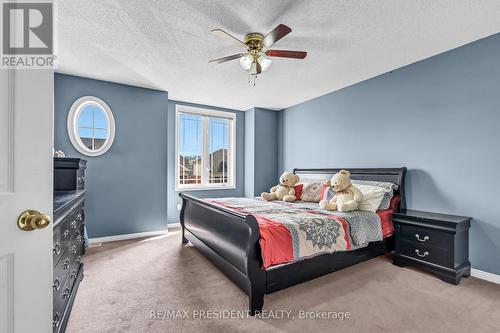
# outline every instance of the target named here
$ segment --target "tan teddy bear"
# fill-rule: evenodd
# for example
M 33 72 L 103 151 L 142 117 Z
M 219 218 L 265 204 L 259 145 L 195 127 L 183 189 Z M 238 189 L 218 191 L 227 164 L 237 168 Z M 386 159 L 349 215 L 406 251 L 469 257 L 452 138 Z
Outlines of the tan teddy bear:
M 299 176 L 294 174 L 291 172 L 284 172 L 280 178 L 280 183 L 270 189 L 270 193 L 265 192 L 261 193 L 261 197 L 265 200 L 269 201 L 276 200 L 282 200 L 288 202 L 294 202 L 296 199 L 294 186 L 299 182 Z
M 320 208 L 333 211 L 336 210 L 343 212 L 357 210 L 359 204 L 362 200 L 363 196 L 360 190 L 356 187 L 352 185 L 349 176 L 350 176 L 350 172 L 346 170 L 341 170 L 332 177 L 329 181 L 325 182 L 325 185 L 331 186 L 336 193 L 334 197 L 329 202 L 325 200 L 319 201 Z

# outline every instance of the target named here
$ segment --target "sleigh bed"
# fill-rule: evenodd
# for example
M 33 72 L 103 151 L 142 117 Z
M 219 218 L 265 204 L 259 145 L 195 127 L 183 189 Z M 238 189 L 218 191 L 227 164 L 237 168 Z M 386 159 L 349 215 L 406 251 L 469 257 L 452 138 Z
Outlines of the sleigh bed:
M 251 315 L 261 311 L 265 294 L 269 294 L 387 253 L 393 250 L 394 245 L 393 236 L 389 235 L 378 241 L 372 241 L 357 247 L 339 252 L 324 253 L 279 264 L 266 262 L 265 250 L 260 229 L 263 222 L 263 217 L 235 207 L 240 201 L 251 200 L 234 198 L 230 200 L 220 199 L 200 199 L 180 192 L 183 204 L 180 215 L 183 243 L 190 242 L 217 266 L 249 296 L 249 310 Z M 404 180 L 407 168 L 383 168 L 381 169 L 349 169 L 352 180 L 364 180 L 394 183 L 398 188 L 393 192 L 399 199 L 399 203 L 392 209 L 396 212 L 406 209 Z M 341 169 L 294 169 L 294 173 L 299 175 L 302 179 L 328 179 Z M 283 209 L 297 208 L 293 206 L 283 206 Z

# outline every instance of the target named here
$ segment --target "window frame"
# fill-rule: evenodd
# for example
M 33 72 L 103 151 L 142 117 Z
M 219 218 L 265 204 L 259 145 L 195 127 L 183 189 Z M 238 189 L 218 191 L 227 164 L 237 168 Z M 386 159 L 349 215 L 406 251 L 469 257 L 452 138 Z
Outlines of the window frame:
M 184 191 L 222 190 L 236 189 L 236 114 L 231 112 L 208 109 L 183 105 L 176 105 L 175 114 L 175 189 L 177 192 Z M 179 138 L 180 133 L 179 128 L 179 115 L 182 113 L 198 115 L 202 116 L 202 154 L 201 158 L 202 164 L 202 184 L 179 184 L 180 177 Z M 209 117 L 225 118 L 231 120 L 228 132 L 228 141 L 229 145 L 228 154 L 228 160 L 231 164 L 228 168 L 228 180 L 230 180 L 227 185 L 218 183 L 212 184 L 208 183 L 209 179 L 209 172 L 206 166 L 209 160 L 209 131 L 208 124 Z
M 72 144 L 77 151 L 84 155 L 94 157 L 105 154 L 111 147 L 114 141 L 116 129 L 114 116 L 109 107 L 104 101 L 94 96 L 83 96 L 74 102 L 71 107 L 68 115 L 67 124 L 68 135 Z M 79 128 L 78 123 L 81 111 L 89 104 L 95 105 L 103 111 L 108 123 L 108 129 L 106 139 L 102 147 L 97 150 L 90 150 L 82 141 L 79 134 Z

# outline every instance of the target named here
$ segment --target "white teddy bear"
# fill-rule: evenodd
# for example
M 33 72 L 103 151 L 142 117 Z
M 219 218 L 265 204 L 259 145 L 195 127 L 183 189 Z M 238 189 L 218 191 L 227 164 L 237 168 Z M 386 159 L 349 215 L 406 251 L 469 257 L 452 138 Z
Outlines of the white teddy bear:
M 358 209 L 359 204 L 362 200 L 363 196 L 360 190 L 356 187 L 352 185 L 349 176 L 350 176 L 350 172 L 346 170 L 341 170 L 332 177 L 329 181 L 325 182 L 325 185 L 331 186 L 336 193 L 334 197 L 329 201 L 323 200 L 319 202 L 320 208 L 333 211 L 336 210 L 343 212 L 353 211 Z
M 265 192 L 261 193 L 261 197 L 265 200 L 269 201 L 276 200 L 282 200 L 288 202 L 294 202 L 296 199 L 294 186 L 299 182 L 299 176 L 294 174 L 291 172 L 284 172 L 280 178 L 280 183 L 270 189 L 270 193 Z

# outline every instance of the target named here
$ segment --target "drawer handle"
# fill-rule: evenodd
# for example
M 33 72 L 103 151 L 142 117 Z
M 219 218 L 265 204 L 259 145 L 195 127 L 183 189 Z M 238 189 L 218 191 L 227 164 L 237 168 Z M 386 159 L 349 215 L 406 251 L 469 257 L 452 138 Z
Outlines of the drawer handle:
M 60 282 L 58 278 L 56 278 L 53 282 L 53 288 L 55 291 L 59 291 L 60 287 Z
M 53 317 L 53 327 L 57 327 L 59 326 L 60 316 L 59 312 L 56 312 Z
M 429 255 L 429 252 L 425 251 L 422 255 L 419 250 L 420 249 L 416 249 L 415 252 L 419 257 L 425 257 Z
M 62 296 L 64 298 L 68 298 L 70 294 L 70 290 L 68 286 L 67 289 L 66 287 Z
M 77 272 L 76 270 L 72 270 L 69 277 L 71 278 L 69 279 L 75 279 L 77 276 Z
M 69 230 L 65 230 L 63 234 L 64 238 L 68 238 L 70 233 L 70 231 Z
M 57 242 L 53 249 L 53 255 L 59 255 L 61 251 L 60 248 L 60 244 L 58 243 Z
M 63 269 L 68 269 L 70 265 L 70 259 L 68 258 L 66 258 L 62 266 Z
M 72 254 L 76 254 L 77 252 L 77 246 L 75 245 L 73 245 L 70 250 L 71 255 Z
M 82 237 L 83 236 L 79 235 L 76 237 L 76 241 L 79 243 L 83 242 L 82 241 Z
M 77 225 L 77 222 L 76 221 L 72 221 L 70 224 L 70 226 L 71 228 L 76 229 Z
M 419 241 L 421 242 L 425 242 L 430 239 L 429 236 L 425 236 L 422 238 L 421 239 L 419 234 L 415 234 L 415 238 Z
M 83 220 L 82 215 L 82 213 L 79 213 L 76 217 L 76 221 L 81 222 Z

